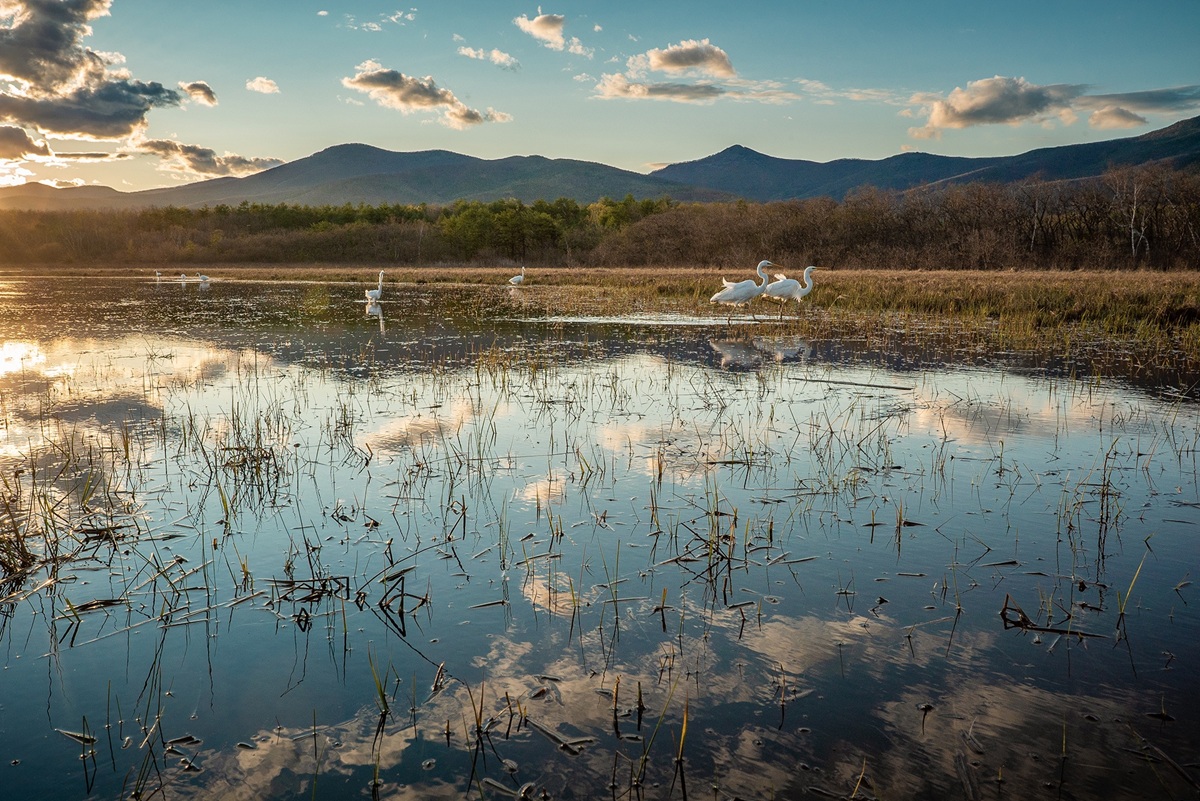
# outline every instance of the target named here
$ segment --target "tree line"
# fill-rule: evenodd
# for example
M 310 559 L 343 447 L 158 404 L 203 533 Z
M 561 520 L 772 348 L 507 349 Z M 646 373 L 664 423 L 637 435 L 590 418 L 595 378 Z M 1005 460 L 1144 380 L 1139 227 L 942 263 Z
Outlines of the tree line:
M 863 188 L 839 201 L 827 198 L 774 202 L 682 203 L 669 199 L 604 198 L 586 205 L 567 198 L 523 204 L 520 200 L 462 201 L 443 206 L 393 204 L 326 206 L 247 203 L 198 208 L 167 207 L 117 211 L 0 211 L 0 261 L 6 264 L 357 263 L 409 265 L 524 263 L 539 266 L 726 266 L 751 264 L 764 257 L 782 263 L 851 268 L 962 269 L 1102 269 L 1139 267 L 1181 269 L 1200 267 L 1200 172 L 1147 167 L 1113 169 L 1095 180 L 949 184 L 900 192 Z

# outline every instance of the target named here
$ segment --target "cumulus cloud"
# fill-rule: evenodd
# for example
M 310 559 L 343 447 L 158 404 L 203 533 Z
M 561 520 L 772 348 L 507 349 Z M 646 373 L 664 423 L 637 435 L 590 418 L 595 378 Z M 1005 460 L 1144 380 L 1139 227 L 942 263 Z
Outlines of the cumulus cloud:
M 29 178 L 33 177 L 34 173 L 17 162 L 13 162 L 0 160 L 0 187 L 17 186 L 27 183 Z
M 167 139 L 152 139 L 139 142 L 134 146 L 136 151 L 156 155 L 162 159 L 161 170 L 176 171 L 204 177 L 248 175 L 281 164 L 281 160 L 273 158 L 252 158 L 228 153 L 219 156 L 212 149 L 196 145 L 187 144 Z
M 18 160 L 33 156 L 48 157 L 52 155 L 47 143 L 43 140 L 34 140 L 23 128 L 11 126 L 0 126 L 0 159 L 7 160 Z
M 664 49 L 652 49 L 642 56 L 633 58 L 643 60 L 647 69 L 671 73 L 694 72 L 711 76 L 725 78 L 732 77 L 736 74 L 729 57 L 725 51 L 711 43 L 709 38 L 699 40 L 685 40 Z
M 119 54 L 94 51 L 83 44 L 83 39 L 92 33 L 89 21 L 108 14 L 111 0 L 0 0 L 0 11 L 6 24 L 0 27 L 0 75 L 8 79 L 7 86 L 0 90 L 0 120 L 35 129 L 41 134 L 80 139 L 120 139 L 145 128 L 147 113 L 153 108 L 181 104 L 181 94 L 158 83 L 135 81 L 125 70 L 111 69 L 125 60 Z
M 561 51 L 565 49 L 565 40 L 563 32 L 566 16 L 557 14 L 543 14 L 539 7 L 539 14 L 531 20 L 525 15 L 514 18 L 513 23 L 521 30 L 539 40 L 548 48 Z
M 1088 94 L 1089 86 L 1077 84 L 1036 85 L 1022 78 L 997 76 L 968 83 L 966 88 L 957 87 L 948 96 L 916 95 L 909 101 L 926 115 L 926 125 L 909 129 L 913 138 L 938 138 L 944 129 L 959 129 L 988 124 L 1049 123 L 1055 119 L 1069 125 L 1077 120 L 1079 110 L 1090 111 L 1089 124 L 1098 129 L 1127 128 L 1147 124 L 1148 120 L 1139 113 L 1178 113 L 1200 109 L 1200 86 L 1188 86 L 1115 94 Z
M 1107 106 L 1093 112 L 1089 117 L 1089 126 L 1102 130 L 1134 128 L 1148 123 L 1147 119 L 1126 109 L 1115 106 Z
M 502 68 L 513 70 L 517 69 L 520 65 L 517 59 L 511 55 L 498 49 L 485 50 L 462 46 L 458 48 L 458 54 L 477 60 L 486 60 Z
M 245 86 L 247 90 L 264 94 L 275 94 L 280 92 L 278 85 L 274 80 L 261 76 L 259 76 L 247 81 Z
M 596 86 L 596 96 L 605 99 L 649 99 L 696 103 L 710 103 L 726 93 L 724 88 L 710 84 L 658 83 L 646 83 L 632 81 L 622 74 L 604 74 Z
M 937 128 L 966 128 L 974 125 L 1018 122 L 1060 112 L 1070 108 L 1071 103 L 1088 89 L 1085 85 L 1058 84 L 1054 85 L 1035 85 L 1022 78 L 996 77 L 968 82 L 966 89 L 957 86 L 945 100 L 937 100 L 932 104 L 928 125 Z
M 557 14 L 544 14 L 539 7 L 537 16 L 531 19 L 524 15 L 514 18 L 513 23 L 521 30 L 542 42 L 545 47 L 559 51 L 564 51 L 591 59 L 594 55 L 594 49 L 587 47 L 576 37 L 566 38 L 564 34 L 565 16 Z
M 380 106 L 395 109 L 407 114 L 419 111 L 441 111 L 440 123 L 450 128 L 460 130 L 486 122 L 507 122 L 512 119 L 511 115 L 490 108 L 482 112 L 468 107 L 448 89 L 439 87 L 431 76 L 417 78 L 392 69 L 385 69 L 378 62 L 368 61 L 358 66 L 356 75 L 342 79 L 342 84 L 348 88 L 365 93 Z
M 157 82 L 144 83 L 140 81 L 123 79 L 105 81 L 53 95 L 22 95 L 0 92 L 0 121 L 14 122 L 34 127 L 42 133 L 63 138 L 98 140 L 102 139 L 115 140 L 128 137 L 145 128 L 147 112 L 154 107 L 178 106 L 182 96 L 175 90 L 167 89 Z
M 785 89 L 778 82 L 746 80 L 738 76 L 727 53 L 706 38 L 687 40 L 661 48 L 655 48 L 628 58 L 625 73 L 602 74 L 596 84 L 595 96 L 602 99 L 658 100 L 688 103 L 711 103 L 719 99 L 776 104 L 788 103 L 801 99 L 800 95 Z M 664 73 L 674 80 L 656 82 L 645 77 L 652 72 Z
M 182 91 L 190 97 L 193 101 L 203 105 L 212 107 L 217 105 L 218 101 L 215 92 L 207 82 L 203 81 L 194 81 L 192 82 L 180 82 L 179 86 Z
M 111 0 L 66 0 L 52 3 L 41 0 L 4 0 L 0 5 L 0 10 L 8 20 L 8 26 L 0 28 L 0 73 L 15 79 L 28 90 L 49 92 L 75 84 L 92 82 L 103 77 L 106 66 L 105 57 L 83 46 L 81 39 L 92 32 L 88 22 L 98 17 L 108 15 Z
M 35 140 L 22 128 L 5 125 L 0 127 L 0 158 L 13 159 L 25 158 L 31 156 L 50 156 L 50 150 L 45 140 Z

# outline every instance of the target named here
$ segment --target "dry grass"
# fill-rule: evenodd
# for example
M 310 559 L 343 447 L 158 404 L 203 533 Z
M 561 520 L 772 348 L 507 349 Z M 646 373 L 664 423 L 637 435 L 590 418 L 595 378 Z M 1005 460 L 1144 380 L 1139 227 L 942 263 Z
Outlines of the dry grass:
M 818 268 L 814 276 L 816 288 L 799 306 L 788 304 L 785 321 L 797 334 L 816 336 L 851 335 L 884 345 L 888 337 L 918 332 L 933 339 L 953 339 L 968 348 L 1033 350 L 1067 356 L 1079 348 L 1092 353 L 1107 346 L 1135 362 L 1160 367 L 1200 366 L 1200 274 L 1187 272 L 1111 271 L 1107 272 L 839 270 Z M 712 314 L 707 298 L 720 287 L 721 277 L 737 280 L 754 277 L 750 266 L 736 274 L 709 268 L 540 268 L 527 271 L 522 303 L 550 314 L 614 315 L 644 313 Z M 203 271 L 217 281 L 238 280 L 372 284 L 380 265 L 309 264 L 248 266 L 204 264 Z M 516 267 L 438 266 L 416 268 L 383 265 L 387 285 L 505 285 Z M 35 270 L 0 269 L 0 278 L 20 273 L 145 276 L 153 268 L 120 266 L 97 267 L 54 266 Z M 197 264 L 158 266 L 166 276 L 197 272 Z M 755 303 L 759 316 L 778 312 L 774 303 Z M 798 278 L 803 266 L 780 268 Z

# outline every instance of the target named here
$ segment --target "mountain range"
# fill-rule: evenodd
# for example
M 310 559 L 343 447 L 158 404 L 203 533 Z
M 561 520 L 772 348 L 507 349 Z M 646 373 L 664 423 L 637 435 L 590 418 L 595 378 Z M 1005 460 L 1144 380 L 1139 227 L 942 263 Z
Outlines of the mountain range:
M 702 159 L 672 164 L 645 175 L 589 161 L 526 156 L 487 160 L 443 150 L 394 152 L 363 144 L 342 144 L 246 177 L 225 177 L 166 188 L 124 193 L 100 185 L 59 189 L 35 183 L 0 189 L 0 209 L 66 210 L 168 206 L 195 207 L 249 203 L 311 205 L 449 204 L 457 200 L 488 201 L 512 197 L 528 202 L 566 197 L 585 204 L 603 197 L 657 198 L 665 195 L 679 201 L 711 202 L 738 199 L 768 201 L 829 196 L 839 200 L 861 186 L 901 190 L 948 182 L 1084 179 L 1101 175 L 1112 166 L 1157 164 L 1179 169 L 1200 169 L 1200 116 L 1139 136 L 1033 150 L 1016 156 L 977 158 L 951 157 L 912 152 L 877 160 L 846 159 L 824 162 L 777 158 L 737 145 Z

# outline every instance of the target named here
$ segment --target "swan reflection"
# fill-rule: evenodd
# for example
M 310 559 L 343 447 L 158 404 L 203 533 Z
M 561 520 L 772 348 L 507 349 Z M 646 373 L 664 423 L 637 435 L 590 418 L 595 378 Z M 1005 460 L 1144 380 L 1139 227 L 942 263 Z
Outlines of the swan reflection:
M 724 368 L 739 367 L 752 367 L 761 363 L 762 355 L 749 343 L 744 341 L 711 339 L 708 343 L 718 355 L 720 367 Z
M 368 301 L 365 306 L 365 316 L 378 318 L 380 334 L 385 333 L 385 324 L 383 314 L 382 305 L 376 301 Z
M 720 368 L 749 368 L 761 365 L 766 360 L 777 362 L 804 360 L 810 357 L 812 352 L 812 343 L 797 337 L 756 337 L 750 340 L 714 339 L 709 340 L 709 345 L 718 355 Z
M 755 349 L 777 362 L 805 360 L 811 356 L 813 347 L 811 342 L 794 336 L 785 336 L 781 337 L 755 337 L 752 343 Z

